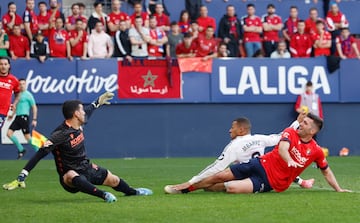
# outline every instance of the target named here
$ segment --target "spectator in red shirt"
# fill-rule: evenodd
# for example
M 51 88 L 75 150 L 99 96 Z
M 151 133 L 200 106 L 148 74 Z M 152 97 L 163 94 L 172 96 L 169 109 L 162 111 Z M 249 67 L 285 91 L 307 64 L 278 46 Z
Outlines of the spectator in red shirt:
M 355 41 L 355 39 L 350 33 L 349 28 L 342 28 L 340 36 L 337 37 L 336 40 L 337 53 L 342 59 L 351 58 L 356 58 L 360 59 L 360 55 L 359 50 Z
M 349 24 L 344 14 L 340 11 L 338 6 L 336 2 L 332 2 L 334 3 L 331 3 L 329 12 L 328 12 L 326 17 L 327 27 L 332 37 L 331 54 L 334 54 L 336 51 L 336 37 L 340 35 L 341 29 L 344 28 L 349 27 Z
M 297 24 L 299 20 L 298 15 L 298 8 L 295 6 L 291 6 L 290 9 L 290 14 L 289 18 L 285 21 L 283 30 L 282 32 L 283 36 L 285 39 L 288 46 L 292 35 L 297 32 Z
M 157 26 L 164 31 L 167 32 L 170 30 L 170 20 L 168 16 L 164 13 L 164 8 L 162 4 L 156 4 L 155 12 L 154 15 L 156 18 L 157 22 Z
M 177 45 L 176 48 L 176 56 L 179 58 L 186 58 L 195 57 L 196 55 L 197 48 L 195 43 L 190 33 L 185 33 L 184 36 L 183 42 Z
M 49 22 L 51 14 L 48 12 L 47 7 L 47 3 L 43 1 L 38 3 L 39 15 L 38 13 L 37 20 L 38 18 L 39 31 L 41 31 L 43 36 L 47 38 L 49 37 Z
M 84 29 L 83 19 L 79 18 L 76 21 L 76 26 L 75 30 L 71 30 L 69 33 L 69 40 L 71 51 L 71 56 L 74 57 L 79 57 L 82 59 L 86 59 L 87 53 L 87 49 L 88 37 L 87 33 Z
M 30 59 L 30 50 L 29 41 L 26 37 L 21 34 L 21 29 L 19 25 L 14 25 L 13 28 L 13 34 L 9 36 L 10 47 L 9 49 L 10 55 L 13 60 L 15 60 L 18 58 L 23 58 Z
M 197 48 L 196 57 L 202 57 L 204 61 L 205 61 L 212 58 L 216 58 L 217 56 L 217 46 L 218 44 L 214 37 L 214 29 L 212 26 L 208 26 L 206 29 L 205 35 L 201 35 L 195 40 Z
M 199 26 L 197 22 L 198 21 L 193 20 L 195 21 L 192 21 L 190 27 L 189 32 L 194 40 L 195 39 L 199 36 Z
M 314 48 L 314 55 L 315 57 L 320 56 L 328 56 L 330 55 L 331 41 L 331 34 L 325 30 L 325 25 L 323 21 L 320 20 L 316 22 L 317 32 L 318 33 L 313 34 L 312 38 L 314 42 L 313 46 Z
M 289 46 L 290 52 L 292 57 L 299 58 L 305 58 L 310 57 L 313 43 L 311 36 L 307 33 L 305 33 L 306 26 L 304 20 L 299 20 L 298 23 L 297 32 L 292 35 L 290 42 L 290 48 Z
M 24 26 L 26 35 L 31 42 L 33 39 L 33 35 L 37 34 L 39 30 L 39 26 L 37 18 L 37 16 L 34 11 L 34 8 L 35 4 L 34 0 L 26 0 L 26 8 L 23 17 Z
M 130 16 L 131 22 L 131 24 L 134 28 L 135 24 L 135 20 L 137 16 L 139 16 L 141 17 L 143 22 L 142 26 L 148 28 L 149 26 L 149 17 L 148 13 L 142 11 L 142 6 L 141 2 L 138 2 L 134 4 L 134 13 Z
M 190 26 L 190 16 L 188 11 L 186 10 L 182 10 L 180 14 L 180 17 L 178 23 L 179 26 L 182 34 L 184 34 L 188 32 L 189 32 Z
M 209 16 L 208 15 L 208 11 L 207 7 L 203 5 L 203 6 L 200 7 L 200 16 L 197 20 L 197 22 L 199 26 L 199 33 L 201 34 L 205 34 L 205 32 L 208 26 L 214 27 L 213 28 L 215 31 L 216 29 L 216 22 L 214 18 Z
M 279 32 L 283 27 L 282 21 L 281 17 L 275 14 L 276 9 L 274 5 L 270 3 L 267 7 L 267 14 L 262 17 L 263 29 L 263 37 L 264 41 L 263 44 L 265 53 L 265 57 L 270 57 L 271 53 L 277 49 L 279 41 Z
M 48 13 L 51 15 L 55 15 L 50 17 L 50 22 L 54 24 L 55 24 L 55 20 L 58 18 L 62 18 L 63 21 L 65 21 L 65 17 L 63 13 L 60 10 L 61 4 L 56 0 L 49 0 L 49 4 L 50 8 L 48 11 Z
M 50 23 L 49 43 L 50 51 L 50 56 L 52 57 L 65 58 L 72 59 L 68 33 L 63 27 L 63 19 L 59 17 L 55 21 L 55 27 Z
M 16 13 L 16 4 L 13 2 L 9 2 L 8 5 L 8 12 L 2 18 L 2 20 L 3 28 L 8 35 L 10 35 L 12 32 L 13 26 L 16 25 L 20 26 L 21 29 L 23 29 L 23 21 L 21 17 L 21 16 Z
M 309 11 L 309 16 L 307 20 L 306 18 L 305 25 L 305 33 L 312 35 L 313 34 L 317 32 L 316 26 L 316 22 L 319 20 L 323 20 L 322 19 L 318 17 L 318 10 L 315 8 L 311 8 Z
M 241 21 L 243 26 L 244 34 L 243 39 L 247 57 L 251 57 L 255 54 L 254 53 L 261 49 L 261 41 L 260 34 L 263 31 L 262 26 L 261 19 L 257 16 L 255 14 L 255 5 L 253 4 L 248 4 L 247 7 L 247 16 L 242 17 Z
M 164 46 L 168 41 L 166 34 L 161 28 L 157 26 L 157 20 L 155 16 L 150 16 L 149 25 L 150 36 L 150 40 L 148 43 L 148 56 L 159 57 L 163 57 L 165 50 L 164 51 Z
M 87 26 L 87 18 L 81 15 L 80 12 L 80 7 L 78 3 L 75 3 L 71 5 L 72 15 L 68 16 L 66 19 L 65 26 L 67 31 L 75 30 L 76 28 L 76 22 L 79 18 L 80 19 L 84 22 L 82 23 L 83 27 L 83 30 L 86 30 Z
M 112 3 L 112 11 L 109 15 L 108 13 L 108 21 L 107 21 L 109 32 L 109 34 L 112 38 L 115 34 L 117 30 L 118 31 L 120 27 L 120 23 L 121 21 L 125 21 L 127 26 L 127 28 L 129 28 L 131 24 L 130 17 L 125 12 L 121 12 L 120 10 L 121 6 L 121 2 L 118 0 L 113 0 Z
M 235 7 L 232 5 L 228 5 L 226 9 L 226 13 L 221 19 L 219 23 L 218 36 L 218 37 L 222 39 L 223 41 L 227 46 L 226 48 L 229 50 L 229 54 L 226 56 L 232 57 L 236 57 L 240 56 L 239 49 L 239 45 L 242 40 L 242 30 L 241 23 L 237 16 L 235 11 Z

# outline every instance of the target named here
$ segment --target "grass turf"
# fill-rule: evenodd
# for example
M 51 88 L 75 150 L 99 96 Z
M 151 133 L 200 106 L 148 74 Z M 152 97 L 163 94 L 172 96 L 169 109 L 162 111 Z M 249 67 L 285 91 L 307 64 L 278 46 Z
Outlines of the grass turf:
M 154 190 L 154 195 L 147 197 L 125 197 L 118 193 L 114 193 L 118 198 L 118 202 L 110 204 L 104 202 L 100 199 L 81 193 L 71 194 L 63 190 L 58 182 L 58 177 L 52 160 L 42 160 L 27 179 L 27 188 L 10 191 L 0 190 L 0 222 L 37 222 L 89 222 L 160 222 L 173 223 L 182 222 L 274 222 L 278 223 L 287 222 L 343 222 L 360 222 L 360 157 L 330 157 L 329 162 L 340 184 L 344 188 L 352 189 L 355 193 L 335 193 L 325 181 L 319 170 L 310 167 L 301 175 L 305 178 L 315 177 L 316 181 L 314 188 L 310 190 L 300 189 L 297 185 L 293 185 L 286 192 L 280 193 L 273 192 L 260 194 L 233 195 L 222 193 L 214 193 L 199 191 L 189 194 L 181 195 L 164 195 L 163 190 L 164 185 L 184 182 L 214 160 L 205 158 L 136 159 L 132 160 L 116 159 L 106 159 L 92 160 L 97 164 L 107 168 L 124 179 L 134 187 L 148 187 Z M 26 161 L 0 161 L 0 184 L 7 183 L 14 179 Z M 114 190 L 104 187 L 100 187 L 109 191 Z

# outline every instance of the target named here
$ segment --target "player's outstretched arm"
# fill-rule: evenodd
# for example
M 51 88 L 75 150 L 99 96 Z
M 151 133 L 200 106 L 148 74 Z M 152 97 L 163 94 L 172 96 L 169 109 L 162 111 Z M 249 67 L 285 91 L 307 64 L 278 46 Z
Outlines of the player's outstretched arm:
M 105 104 L 107 105 L 110 104 L 110 100 L 114 97 L 114 93 L 110 92 L 106 92 L 101 95 L 93 102 L 89 105 L 83 108 L 86 114 L 88 120 L 89 119 L 92 113 L 95 109 L 100 107 L 101 106 Z
M 325 168 L 327 169 L 321 170 L 321 171 L 329 185 L 335 189 L 335 191 L 340 192 L 352 192 L 351 190 L 343 189 L 340 187 L 337 181 L 335 176 L 330 168 L 330 167 Z
M 303 167 L 304 166 L 294 161 L 291 157 L 288 150 L 289 150 L 290 144 L 289 142 L 285 141 L 280 141 L 279 146 L 279 153 L 281 157 L 288 165 L 288 167 L 295 167 L 295 168 L 299 167 Z

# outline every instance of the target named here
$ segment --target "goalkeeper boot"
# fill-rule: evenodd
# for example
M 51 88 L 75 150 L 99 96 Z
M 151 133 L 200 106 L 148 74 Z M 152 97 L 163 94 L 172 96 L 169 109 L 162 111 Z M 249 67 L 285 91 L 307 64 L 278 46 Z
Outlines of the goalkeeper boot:
M 18 157 L 17 158 L 18 160 L 22 158 L 26 153 L 26 152 L 25 148 L 22 152 L 18 152 Z
M 109 203 L 116 202 L 117 200 L 117 199 L 114 195 L 109 192 L 105 192 L 105 194 L 104 198 L 105 202 Z
M 302 181 L 300 186 L 303 188 L 308 189 L 312 188 L 315 181 L 315 179 L 311 178 L 313 179 L 304 180 Z
M 136 194 L 136 195 L 145 196 L 152 195 L 153 193 L 153 191 L 147 188 L 137 188 L 135 189 L 137 193 Z
M 23 181 L 21 182 L 17 180 L 15 180 L 7 184 L 5 184 L 3 185 L 3 189 L 8 190 L 12 190 L 16 189 L 20 187 L 21 188 L 25 188 L 26 186 L 25 182 Z

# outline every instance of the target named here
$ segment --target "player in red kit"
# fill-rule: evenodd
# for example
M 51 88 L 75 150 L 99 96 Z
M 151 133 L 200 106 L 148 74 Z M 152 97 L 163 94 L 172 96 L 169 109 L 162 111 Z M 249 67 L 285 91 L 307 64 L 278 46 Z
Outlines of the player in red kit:
M 310 57 L 313 42 L 311 36 L 307 33 L 305 33 L 305 28 L 306 26 L 304 21 L 303 20 L 299 20 L 297 30 L 297 32 L 293 34 L 290 41 L 290 45 L 289 49 L 291 53 L 291 57 L 298 58 L 305 58 Z
M 19 80 L 14 76 L 15 75 L 10 74 L 10 59 L 7 57 L 0 57 L 0 102 L 1 100 L 0 107 L 0 129 L 1 129 L 4 123 L 11 105 L 12 95 L 14 92 L 15 98 L 13 102 L 13 109 L 16 109 L 16 106 L 20 98 Z
M 49 22 L 51 14 L 47 11 L 47 3 L 42 1 L 38 3 L 39 14 L 37 16 L 38 23 L 39 29 L 44 37 L 48 38 L 49 34 Z
M 83 30 L 86 30 L 87 28 L 87 19 L 86 17 L 81 15 L 80 12 L 80 7 L 78 3 L 75 3 L 71 5 L 72 15 L 68 16 L 66 19 L 65 24 L 66 30 L 70 32 L 71 31 L 76 29 L 76 21 L 79 19 L 81 19 L 83 23 L 82 22 Z
M 229 193 L 250 193 L 267 192 L 273 190 L 277 192 L 283 192 L 288 188 L 297 176 L 303 172 L 305 168 L 315 162 L 321 171 L 329 185 L 338 192 L 351 192 L 348 190 L 342 189 L 339 185 L 325 158 L 323 151 L 312 137 L 319 132 L 324 122 L 318 117 L 309 113 L 302 121 L 298 130 L 292 128 L 288 128 L 283 131 L 280 141 L 274 150 L 260 157 L 252 159 L 246 163 L 235 164 L 223 171 L 207 178 L 184 189 L 178 188 L 174 188 L 183 193 L 187 193 L 198 189 L 202 189 L 216 186 L 218 190 L 222 189 Z
M 164 12 L 164 8 L 162 4 L 156 4 L 155 13 L 153 14 L 156 18 L 157 22 L 157 26 L 161 29 L 166 32 L 170 31 L 170 19 Z
M 179 43 L 176 47 L 176 56 L 179 58 L 186 58 L 195 57 L 196 53 L 197 50 L 196 45 L 192 40 L 192 37 L 190 33 L 185 33 L 184 36 L 183 42 Z
M 32 41 L 35 34 L 38 33 L 39 27 L 37 16 L 34 11 L 35 1 L 33 0 L 26 0 L 26 9 L 24 13 L 23 18 L 24 26 L 26 34 L 29 40 Z
M 263 31 L 263 37 L 264 41 L 263 43 L 265 54 L 266 57 L 270 57 L 270 54 L 277 49 L 278 44 L 279 40 L 279 32 L 283 27 L 282 21 L 281 17 L 275 14 L 275 7 L 272 3 L 267 6 L 267 14 L 262 17 Z
M 204 61 L 205 60 L 212 58 L 215 58 L 217 55 L 217 46 L 218 44 L 214 37 L 213 38 L 214 32 L 214 28 L 210 26 L 209 25 L 206 29 L 205 36 L 204 35 L 200 35 L 195 41 L 197 48 L 196 57 L 202 57 Z
M 318 12 L 317 8 L 311 8 L 309 11 L 309 15 L 308 19 L 305 20 L 305 33 L 312 35 L 313 34 L 317 32 L 316 26 L 316 22 L 319 20 L 321 20 L 323 19 L 318 17 Z

